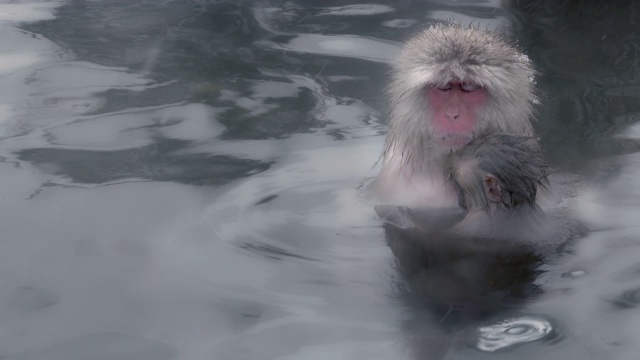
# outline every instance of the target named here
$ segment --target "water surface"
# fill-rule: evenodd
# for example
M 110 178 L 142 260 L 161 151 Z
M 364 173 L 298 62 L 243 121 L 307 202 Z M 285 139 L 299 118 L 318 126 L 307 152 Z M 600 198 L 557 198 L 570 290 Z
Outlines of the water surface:
M 635 359 L 640 331 L 640 183 L 638 30 L 633 25 L 640 13 L 634 3 L 604 6 L 564 1 L 532 6 L 519 1 L 405 1 L 378 3 L 347 1 L 76 1 L 60 2 L 20 1 L 0 4 L 0 224 L 0 355 L 7 359 L 486 359 L 590 358 Z M 588 230 L 554 253 L 526 252 L 506 256 L 459 253 L 457 248 L 430 252 L 431 266 L 421 267 L 409 281 L 397 268 L 382 226 L 371 206 L 358 197 L 358 187 L 373 175 L 386 130 L 383 88 L 388 79 L 388 62 L 397 54 L 401 41 L 420 28 L 445 18 L 502 30 L 530 55 L 540 72 L 537 82 L 542 94 L 536 131 L 565 188 L 557 201 L 569 218 L 580 220 Z

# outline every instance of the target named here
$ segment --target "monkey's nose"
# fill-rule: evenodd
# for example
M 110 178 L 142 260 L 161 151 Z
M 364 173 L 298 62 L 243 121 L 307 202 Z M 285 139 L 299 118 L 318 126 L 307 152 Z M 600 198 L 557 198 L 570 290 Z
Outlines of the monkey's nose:
M 458 111 L 447 111 L 446 113 L 446 117 L 451 120 L 457 120 L 460 116 L 460 112 Z
M 457 120 L 460 116 L 461 112 L 460 107 L 456 104 L 451 104 L 446 108 L 445 115 L 449 120 Z

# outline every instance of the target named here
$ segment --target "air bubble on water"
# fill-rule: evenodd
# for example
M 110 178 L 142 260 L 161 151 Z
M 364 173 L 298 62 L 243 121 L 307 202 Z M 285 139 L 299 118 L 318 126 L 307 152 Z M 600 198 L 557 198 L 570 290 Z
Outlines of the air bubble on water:
M 498 323 L 490 324 L 479 328 L 479 336 L 477 348 L 483 351 L 491 352 L 507 348 L 508 347 L 541 339 L 547 336 L 552 332 L 553 328 L 550 322 L 543 318 L 530 316 L 524 316 L 526 317 L 514 318 L 502 321 Z

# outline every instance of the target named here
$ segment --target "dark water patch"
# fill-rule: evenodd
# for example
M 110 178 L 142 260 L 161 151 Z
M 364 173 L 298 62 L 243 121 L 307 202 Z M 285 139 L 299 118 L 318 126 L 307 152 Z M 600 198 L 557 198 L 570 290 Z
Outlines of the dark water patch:
M 316 103 L 315 95 L 308 89 L 301 89 L 298 96 L 291 98 L 265 99 L 263 103 L 267 110 L 257 115 L 250 110 L 230 104 L 232 108 L 219 115 L 218 121 L 228 127 L 222 137 L 228 139 L 260 139 L 278 137 L 298 132 L 308 132 L 313 128 L 320 127 L 324 122 L 316 118 L 312 111 Z M 228 105 L 224 101 L 220 105 Z
M 546 141 L 542 141 L 546 157 L 558 168 L 566 169 L 573 172 L 591 175 L 596 174 L 601 181 L 604 178 L 611 178 L 621 171 L 621 164 L 614 159 L 618 156 L 634 154 L 640 152 L 640 139 L 621 138 L 612 133 L 608 135 L 602 134 L 596 136 L 592 139 L 578 139 L 566 138 L 562 140 L 558 139 L 556 143 Z M 584 160 L 589 158 L 589 162 Z
M 178 155 L 173 153 L 184 145 L 178 141 L 161 141 L 151 145 L 134 149 L 107 151 L 55 149 L 41 148 L 21 150 L 17 153 L 19 160 L 31 162 L 42 171 L 67 178 L 76 183 L 101 184 L 127 179 L 141 179 L 155 181 L 171 181 L 185 184 L 202 185 L 216 185 L 223 184 L 236 179 L 264 171 L 270 167 L 269 163 L 254 160 L 242 159 L 221 155 L 199 154 Z
M 245 73 L 256 73 L 255 68 L 246 66 L 246 62 L 237 60 L 245 55 L 254 33 L 260 31 L 249 11 L 250 6 L 230 1 L 203 1 L 133 2 L 120 0 L 103 2 L 71 1 L 57 9 L 57 18 L 33 24 L 23 25 L 25 29 L 39 33 L 46 33 L 51 40 L 70 49 L 81 59 L 109 66 L 126 66 L 136 71 L 149 70 L 151 64 L 154 73 L 172 77 L 179 76 L 192 80 L 223 77 Z M 163 59 L 150 59 L 149 54 L 157 53 L 160 49 Z
M 592 156 L 594 158 L 610 158 L 616 156 L 626 155 L 640 152 L 640 139 L 611 138 L 607 139 L 602 139 L 599 141 L 593 141 L 588 143 L 576 144 L 578 151 L 582 151 L 587 154 Z
M 29 313 L 46 309 L 56 305 L 60 300 L 58 295 L 42 288 L 29 286 L 21 286 L 16 288 L 6 303 L 6 307 L 12 311 L 27 312 Z
M 600 143 L 598 154 L 615 155 L 620 152 L 638 152 L 637 144 L 622 144 L 610 139 L 638 121 L 640 109 L 637 92 L 633 90 L 640 79 L 638 63 L 640 49 L 637 45 L 640 39 L 640 13 L 634 1 L 623 1 L 612 3 L 561 0 L 547 3 L 532 3 L 515 0 L 509 2 L 509 9 L 517 19 L 516 36 L 531 58 L 539 71 L 538 84 L 543 94 L 542 104 L 539 108 L 539 120 L 535 125 L 539 135 L 546 143 L 553 144 L 546 149 L 553 164 L 573 169 L 591 171 L 589 163 L 593 161 L 591 153 L 575 151 L 577 143 Z

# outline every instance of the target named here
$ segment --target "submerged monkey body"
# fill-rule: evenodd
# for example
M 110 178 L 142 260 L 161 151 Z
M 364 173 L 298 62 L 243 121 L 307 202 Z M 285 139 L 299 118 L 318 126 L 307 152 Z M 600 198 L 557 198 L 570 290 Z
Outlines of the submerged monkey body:
M 535 98 L 533 82 L 534 71 L 528 58 L 505 40 L 501 34 L 472 27 L 466 28 L 459 25 L 436 25 L 424 31 L 408 41 L 393 67 L 393 79 L 388 90 L 390 98 L 390 127 L 382 154 L 380 172 L 369 186 L 368 192 L 377 203 L 411 206 L 449 207 L 458 205 L 458 191 L 447 176 L 447 157 L 465 150 L 480 137 L 493 134 L 515 135 L 533 138 L 532 120 Z

